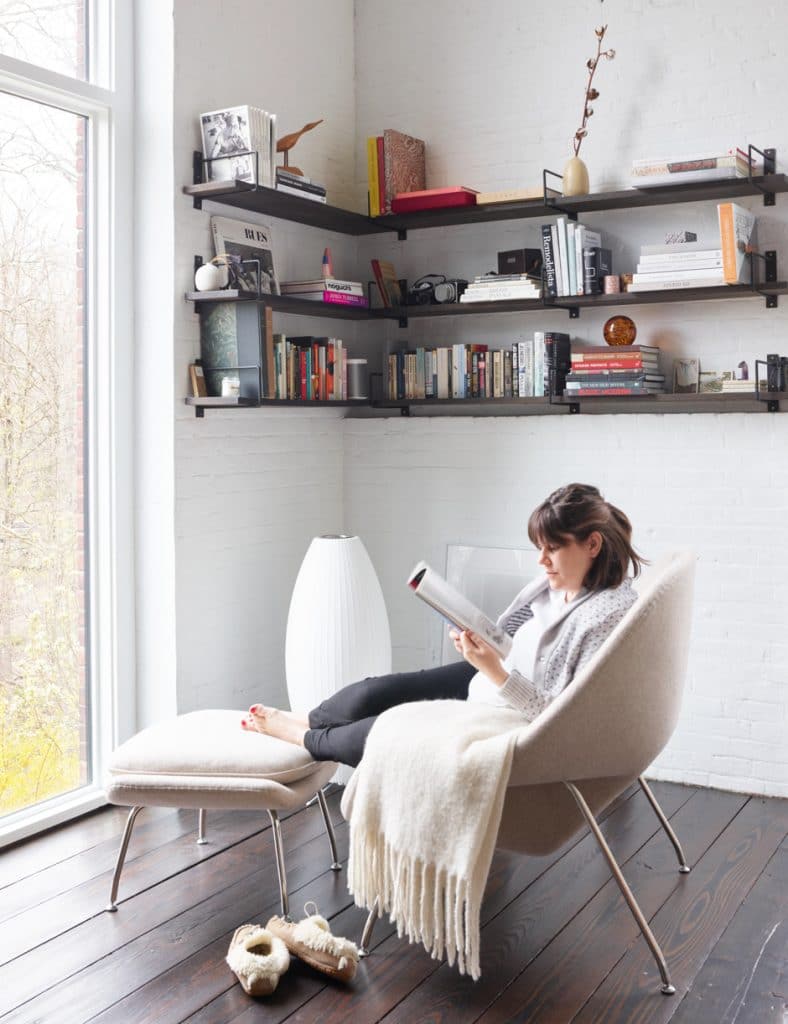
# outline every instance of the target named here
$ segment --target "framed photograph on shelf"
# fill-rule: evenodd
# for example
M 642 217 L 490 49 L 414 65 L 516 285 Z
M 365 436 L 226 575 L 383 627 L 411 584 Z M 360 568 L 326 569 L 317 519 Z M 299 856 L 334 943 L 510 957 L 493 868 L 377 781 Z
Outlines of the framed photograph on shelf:
M 239 262 L 233 261 L 233 269 L 235 273 L 239 290 L 246 292 L 280 295 L 280 291 L 275 269 L 270 226 L 223 217 L 211 216 L 211 227 L 216 255 L 227 254 L 232 257 L 237 257 Z M 257 264 L 243 261 L 259 261 L 259 282 Z
M 241 106 L 203 113 L 200 117 L 203 148 L 203 154 L 207 161 L 206 168 L 207 180 L 239 180 L 254 182 L 255 178 L 254 156 L 250 155 L 253 145 L 250 123 L 250 112 L 248 107 Z
M 690 358 L 678 358 L 673 360 L 673 394 L 695 394 L 699 393 L 700 369 L 699 359 Z

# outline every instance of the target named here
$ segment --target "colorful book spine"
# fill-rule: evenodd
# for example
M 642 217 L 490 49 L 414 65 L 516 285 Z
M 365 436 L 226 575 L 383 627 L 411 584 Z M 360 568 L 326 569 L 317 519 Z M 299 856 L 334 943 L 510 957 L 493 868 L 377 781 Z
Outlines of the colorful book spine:
M 369 204 L 369 216 L 374 217 L 379 216 L 381 211 L 380 206 L 380 199 L 378 169 L 377 144 L 377 140 L 375 136 L 367 137 L 367 154 L 368 176 Z
M 545 294 L 549 296 L 557 296 L 555 257 L 552 240 L 551 225 L 547 224 L 541 227 L 542 235 L 543 267 L 544 271 L 544 286 Z

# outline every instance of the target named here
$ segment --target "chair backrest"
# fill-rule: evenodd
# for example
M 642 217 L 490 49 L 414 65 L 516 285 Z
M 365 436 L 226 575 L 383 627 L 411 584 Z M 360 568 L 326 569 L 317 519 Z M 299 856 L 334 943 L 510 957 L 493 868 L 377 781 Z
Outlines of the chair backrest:
M 643 772 L 665 746 L 677 724 L 685 676 L 690 633 L 695 557 L 684 550 L 670 554 L 654 565 L 638 588 L 639 598 L 603 645 L 562 694 L 518 737 L 498 845 L 534 853 L 546 853 L 556 848 L 582 826 L 583 820 L 563 781 L 576 782 L 596 814 Z

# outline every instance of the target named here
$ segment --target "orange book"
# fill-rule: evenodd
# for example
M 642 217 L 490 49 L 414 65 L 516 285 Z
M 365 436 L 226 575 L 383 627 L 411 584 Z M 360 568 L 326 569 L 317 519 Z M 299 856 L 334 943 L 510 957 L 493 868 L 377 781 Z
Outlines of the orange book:
M 750 281 L 750 261 L 747 255 L 749 250 L 755 243 L 756 217 L 751 211 L 733 202 L 717 204 L 723 268 L 723 279 L 727 285 Z

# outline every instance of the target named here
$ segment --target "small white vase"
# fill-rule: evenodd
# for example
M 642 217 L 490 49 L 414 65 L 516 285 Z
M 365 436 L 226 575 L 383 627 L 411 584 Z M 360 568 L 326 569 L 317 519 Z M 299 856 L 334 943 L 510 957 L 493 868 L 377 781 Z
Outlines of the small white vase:
M 227 265 L 217 265 L 209 262 L 198 267 L 195 273 L 195 288 L 199 291 L 208 291 L 224 289 L 227 285 L 229 280 L 229 271 Z
M 575 156 L 568 161 L 563 170 L 563 176 L 562 195 L 567 196 L 575 196 L 589 194 L 589 179 L 587 167 L 579 157 Z

